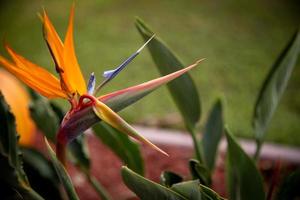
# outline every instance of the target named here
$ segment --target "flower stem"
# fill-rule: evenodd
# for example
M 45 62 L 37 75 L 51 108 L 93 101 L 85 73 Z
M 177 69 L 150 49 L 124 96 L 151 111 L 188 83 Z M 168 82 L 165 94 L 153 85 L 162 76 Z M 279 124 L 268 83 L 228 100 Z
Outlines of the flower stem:
M 256 143 L 256 149 L 253 157 L 255 161 L 258 161 L 260 153 L 260 152 L 262 145 L 262 144 L 261 140 L 257 140 Z
M 64 166 L 66 166 L 66 144 L 64 143 L 62 143 L 58 141 L 56 145 L 56 155 L 58 159 L 63 165 Z
M 111 198 L 110 196 L 103 186 L 99 183 L 95 177 L 89 174 L 87 176 L 89 182 L 93 187 L 96 191 L 99 196 L 104 200 L 110 200 Z
M 201 162 L 203 161 L 202 156 L 201 146 L 200 145 L 198 140 L 197 139 L 196 132 L 194 128 L 188 128 L 188 130 L 190 133 L 191 134 L 194 146 L 194 148 L 197 160 L 199 160 Z

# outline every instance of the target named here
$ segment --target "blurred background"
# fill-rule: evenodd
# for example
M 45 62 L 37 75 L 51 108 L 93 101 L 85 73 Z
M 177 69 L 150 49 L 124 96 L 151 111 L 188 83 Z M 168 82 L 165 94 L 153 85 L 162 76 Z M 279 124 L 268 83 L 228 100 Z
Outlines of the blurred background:
M 222 97 L 225 101 L 225 122 L 237 136 L 252 137 L 251 121 L 254 104 L 261 85 L 270 68 L 299 25 L 300 19 L 300 3 L 295 0 L 216 1 L 202 0 L 196 0 L 182 1 L 178 0 L 166 1 L 162 0 L 142 1 L 132 1 L 86 0 L 76 2 L 74 35 L 77 56 L 86 79 L 94 71 L 100 83 L 103 71 L 114 68 L 141 46 L 143 42 L 134 25 L 135 17 L 138 16 L 151 26 L 155 33 L 160 37 L 173 49 L 186 65 L 190 64 L 201 58 L 207 59 L 191 73 L 199 91 L 202 103 L 202 116 L 199 126 L 205 122 L 208 110 L 217 97 Z M 0 38 L 7 41 L 21 55 L 55 73 L 53 63 L 42 35 L 42 25 L 38 15 L 45 7 L 59 34 L 63 39 L 67 27 L 69 11 L 73 1 L 48 0 L 50 1 L 34 0 L 29 1 L 21 0 L 0 0 Z M 300 145 L 300 78 L 300 62 L 298 61 L 285 94 L 272 120 L 266 140 L 294 145 Z M 176 108 L 165 86 L 134 105 L 121 112 L 122 116 L 130 122 L 174 128 L 182 128 L 183 126 Z M 146 49 L 123 72 L 101 91 L 102 94 L 143 82 L 160 76 Z M 2 44 L 0 50 L 1 55 L 7 56 Z M 56 101 L 62 105 L 66 106 L 64 101 Z

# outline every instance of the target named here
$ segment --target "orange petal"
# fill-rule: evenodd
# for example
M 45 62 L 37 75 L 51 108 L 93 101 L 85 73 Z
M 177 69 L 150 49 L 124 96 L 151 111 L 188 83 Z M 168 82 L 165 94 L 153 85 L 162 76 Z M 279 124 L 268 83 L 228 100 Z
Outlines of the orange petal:
M 15 62 L 15 65 L 0 55 L 0 64 L 30 87 L 38 92 L 44 96 L 50 98 L 54 98 L 58 97 L 62 98 L 66 98 L 66 95 L 61 89 L 59 80 L 46 70 L 32 63 L 24 58 L 13 51 L 10 47 L 6 46 L 7 50 Z
M 168 154 L 163 151 L 141 135 L 131 126 L 116 113 L 103 103 L 100 101 L 95 101 L 95 105 L 93 108 L 96 115 L 102 120 L 118 130 L 134 138 L 139 141 L 144 143 L 148 145 L 154 149 L 162 153 L 163 154 L 168 156 Z
M 68 86 L 69 87 L 73 89 L 73 91 L 77 91 L 79 94 L 83 94 L 87 92 L 86 84 L 79 66 L 75 53 L 74 45 L 73 40 L 73 28 L 74 10 L 74 6 L 73 4 L 70 15 L 68 28 L 65 39 L 64 44 L 63 58 L 64 62 L 64 74 L 65 80 Z
M 43 21 L 43 25 L 44 37 L 47 43 L 50 52 L 54 60 L 57 73 L 59 73 L 60 77 L 61 86 L 64 91 L 69 94 L 71 94 L 75 92 L 67 83 L 66 76 L 64 72 L 63 50 L 64 47 L 62 42 L 54 27 L 49 18 L 46 12 L 44 10 L 42 21 Z
M 59 72 L 60 71 L 63 64 L 63 44 L 60 38 L 50 20 L 45 11 L 44 10 L 43 17 L 43 26 L 44 36 L 49 47 L 49 49 L 52 55 L 57 66 L 55 66 L 60 68 L 56 70 Z

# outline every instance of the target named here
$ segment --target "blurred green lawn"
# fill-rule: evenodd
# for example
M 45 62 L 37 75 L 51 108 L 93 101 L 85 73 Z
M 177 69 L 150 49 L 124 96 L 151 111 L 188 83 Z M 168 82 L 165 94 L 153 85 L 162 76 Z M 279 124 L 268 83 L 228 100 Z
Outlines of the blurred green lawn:
M 159 0 L 145 1 L 122 1 L 87 0 L 76 2 L 75 23 L 75 42 L 78 59 L 86 78 L 94 70 L 99 80 L 103 71 L 114 67 L 133 52 L 143 43 L 134 26 L 135 16 L 139 16 L 147 22 L 159 36 L 165 40 L 187 65 L 200 58 L 208 58 L 192 74 L 201 96 L 203 109 L 200 127 L 204 123 L 208 110 L 217 97 L 224 97 L 226 123 L 237 136 L 252 137 L 251 119 L 254 104 L 260 86 L 269 69 L 299 24 L 300 14 L 300 4 L 295 1 L 264 0 L 248 1 L 182 1 L 178 0 L 168 1 Z M 66 29 L 71 1 L 49 0 L 16 1 L 0 0 L 0 38 L 9 42 L 15 50 L 31 60 L 49 69 L 54 72 L 53 64 L 42 36 L 41 22 L 37 16 L 44 6 L 48 13 L 59 33 L 63 37 Z M 299 75 L 300 71 L 298 62 L 286 92 L 275 114 L 267 135 L 267 140 L 295 145 L 300 145 L 300 99 L 299 88 L 300 82 Z M 121 113 L 128 121 L 135 122 L 154 117 L 163 118 L 170 113 L 177 113 L 176 107 L 167 92 L 166 88 L 162 88 Z M 136 60 L 107 87 L 102 92 L 108 92 L 145 81 L 159 76 L 148 52 L 144 51 Z M 0 52 L 5 55 L 3 47 L 1 47 Z

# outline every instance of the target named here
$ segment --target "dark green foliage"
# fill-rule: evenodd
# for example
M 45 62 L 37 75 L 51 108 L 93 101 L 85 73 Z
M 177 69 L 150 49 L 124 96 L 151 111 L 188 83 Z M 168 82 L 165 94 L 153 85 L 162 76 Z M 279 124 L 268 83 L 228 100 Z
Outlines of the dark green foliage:
M 47 200 L 51 200 L 53 199 L 58 200 L 62 199 L 59 188 L 59 181 L 54 168 L 50 161 L 42 154 L 36 150 L 27 148 L 22 148 L 23 160 L 23 167 L 30 182 L 31 187 L 40 194 L 43 198 Z
M 228 162 L 226 167 L 228 185 L 229 189 L 229 195 L 231 200 L 236 200 L 240 199 L 247 200 L 251 200 L 255 199 L 258 200 L 265 200 L 265 195 L 262 178 L 258 170 L 255 165 L 254 161 L 246 154 L 228 130 L 224 131 L 226 132 L 227 144 L 228 144 L 227 151 Z
M 217 200 L 222 199 L 218 194 L 204 186 L 200 184 L 198 180 L 192 181 L 181 182 L 176 184 L 174 184 L 170 187 L 166 187 L 157 183 L 151 181 L 137 174 L 131 170 L 126 167 L 122 167 L 122 174 L 123 180 L 128 188 L 132 190 L 140 199 L 145 200 L 206 200 L 208 199 L 213 200 Z
M 217 100 L 210 112 L 207 122 L 206 121 L 202 142 L 201 140 L 202 145 L 204 162 L 207 167 L 212 171 L 214 169 L 215 161 L 217 153 L 218 146 L 223 133 L 224 128 L 223 115 L 223 109 L 222 105 L 221 100 Z
M 46 146 L 52 162 L 55 168 L 57 174 L 62 184 L 63 185 L 68 197 L 71 200 L 79 200 L 73 185 L 71 179 L 63 165 L 60 162 L 57 158 L 54 151 L 53 151 L 46 138 L 45 139 Z
M 30 186 L 28 179 L 23 169 L 23 164 L 21 156 L 21 152 L 18 145 L 18 135 L 16 131 L 15 121 L 15 117 L 10 111 L 10 109 L 0 91 L 0 114 L 1 118 L 0 125 L 0 169 L 1 173 L 0 180 L 0 184 L 3 194 L 1 194 L 1 198 L 22 199 L 28 199 L 39 200 L 43 199 L 40 195 L 35 192 Z
M 189 166 L 191 174 L 192 175 L 194 179 L 198 179 L 200 183 L 206 186 L 210 186 L 212 180 L 211 179 L 211 174 L 209 170 L 207 169 L 205 165 L 201 164 L 198 160 L 192 159 L 189 162 Z
M 187 128 L 190 129 L 194 129 L 195 125 L 200 119 L 201 110 L 199 96 L 195 85 L 189 74 L 185 74 L 173 81 L 167 84 L 169 90 L 171 95 L 183 117 Z M 147 46 L 157 67 L 162 75 L 166 75 L 173 72 L 181 69 L 185 66 L 169 48 L 165 44 L 162 40 L 155 36 L 155 37 Z M 137 19 L 135 24 L 139 32 L 146 42 L 154 33 L 151 30 L 141 19 Z
M 300 169 L 298 169 L 285 178 L 282 184 L 280 185 L 279 190 L 277 197 L 278 200 L 295 200 L 300 199 L 300 192 L 299 188 L 300 184 Z
M 255 133 L 255 137 L 258 143 L 258 149 L 256 153 L 256 157 L 258 156 L 260 147 L 265 137 L 265 133 L 274 113 L 285 90 L 289 80 L 292 72 L 297 61 L 300 51 L 300 31 L 297 31 L 292 38 L 275 62 L 265 80 L 262 86 L 255 105 L 253 119 L 253 125 Z
M 168 171 L 164 171 L 164 173 L 163 171 L 160 177 L 161 184 L 167 187 L 171 187 L 172 185 L 183 181 L 183 178 L 177 174 L 173 172 Z
M 58 130 L 59 126 L 61 120 L 53 110 L 53 105 L 45 98 L 38 94 L 32 90 L 30 90 L 31 97 L 32 99 L 30 107 L 30 110 L 31 116 L 38 128 L 48 139 L 52 141 L 56 141 L 56 134 Z M 56 108 L 58 108 L 57 105 Z

